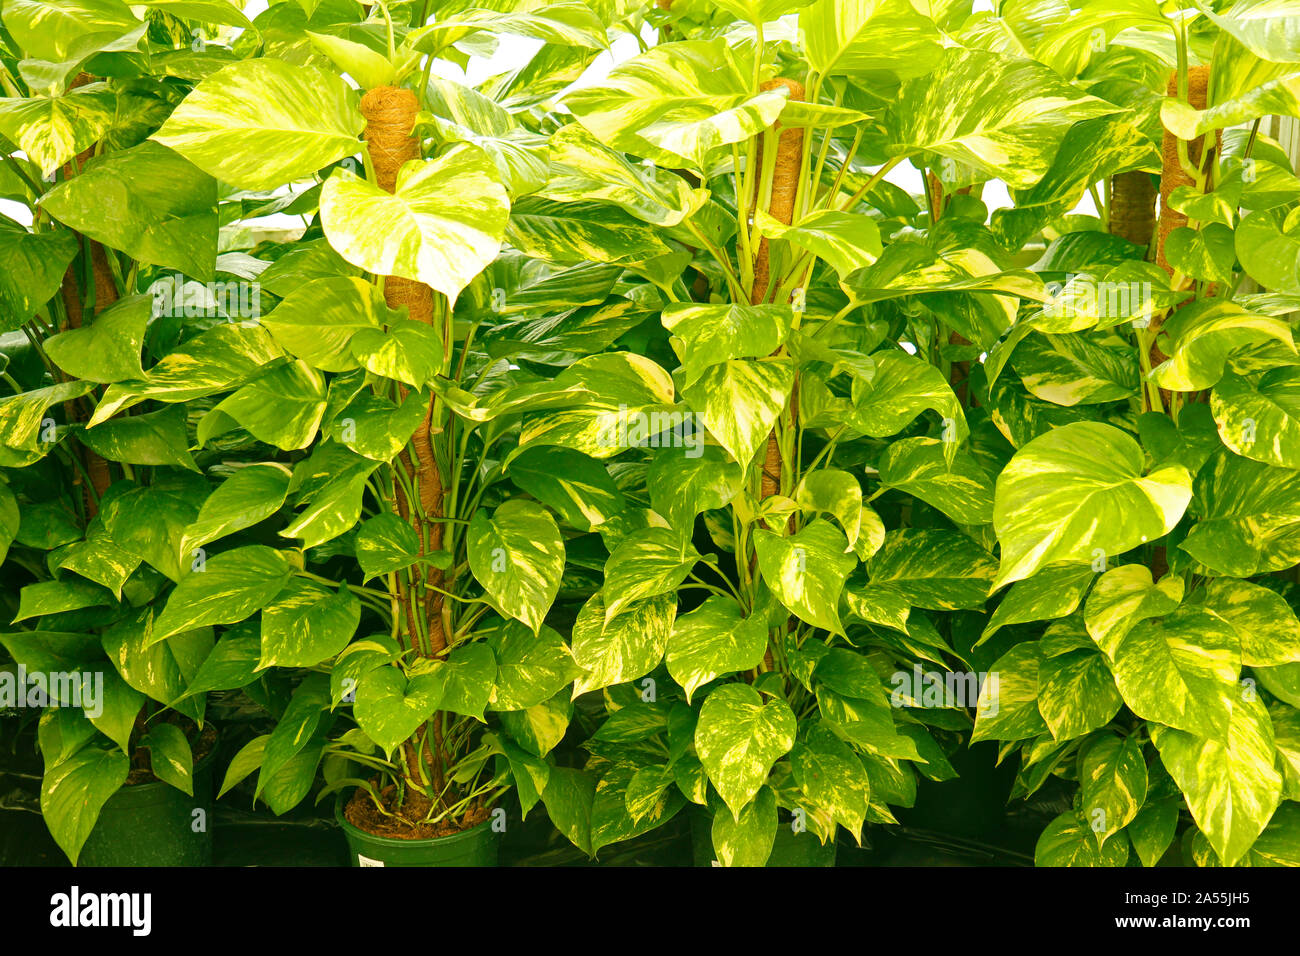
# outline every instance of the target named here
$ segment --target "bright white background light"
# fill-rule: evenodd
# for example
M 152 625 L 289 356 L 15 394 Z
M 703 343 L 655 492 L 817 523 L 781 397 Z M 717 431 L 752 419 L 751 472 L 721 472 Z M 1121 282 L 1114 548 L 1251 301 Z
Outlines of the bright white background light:
M 541 41 L 517 37 L 501 36 L 495 53 L 489 57 L 472 57 L 466 70 L 446 61 L 437 61 L 434 70 L 439 76 L 475 87 L 491 76 L 507 71 L 528 60 L 542 45 Z M 617 64 L 636 55 L 639 48 L 633 36 L 621 35 L 612 45 L 611 50 L 600 54 L 572 87 L 577 88 L 600 82 Z M 886 176 L 888 181 L 912 194 L 924 194 L 924 185 L 920 171 L 904 162 Z M 993 179 L 984 185 L 981 198 L 990 212 L 1013 205 L 1005 183 Z M 29 226 L 33 217 L 25 205 L 0 199 L 0 214 Z M 276 214 L 256 220 L 259 225 L 274 229 L 302 229 L 302 219 Z M 267 9 L 267 0 L 253 0 L 243 8 L 250 21 Z M 1098 212 L 1090 196 L 1085 195 L 1073 213 L 1095 216 Z M 993 12 L 992 0 L 976 0 L 973 10 Z M 646 42 L 653 44 L 656 38 L 655 30 L 647 25 L 642 32 Z

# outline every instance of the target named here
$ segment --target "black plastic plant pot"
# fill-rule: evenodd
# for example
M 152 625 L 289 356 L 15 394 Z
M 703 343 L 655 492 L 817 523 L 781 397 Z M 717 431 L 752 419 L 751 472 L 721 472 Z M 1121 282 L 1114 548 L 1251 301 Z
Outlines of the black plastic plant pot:
M 335 818 L 347 841 L 350 863 L 353 867 L 494 867 L 498 865 L 500 833 L 493 829 L 491 817 L 471 829 L 447 836 L 428 839 L 404 839 L 373 835 L 355 826 L 346 819 L 344 811 L 347 801 L 343 793 L 335 801 Z
M 78 865 L 84 867 L 124 866 L 129 867 L 199 867 L 211 865 L 213 853 L 212 822 L 213 769 L 219 741 L 214 741 L 212 749 L 193 766 L 193 797 L 162 781 L 121 787 L 105 804 L 94 827 L 79 856 Z
M 836 860 L 836 845 L 833 840 L 824 845 L 819 842 L 817 836 L 807 831 L 795 832 L 787 819 L 782 819 L 777 828 L 773 848 L 765 867 L 834 867 Z M 694 865 L 702 867 L 718 865 L 712 842 L 712 816 L 702 809 L 691 813 L 691 828 Z

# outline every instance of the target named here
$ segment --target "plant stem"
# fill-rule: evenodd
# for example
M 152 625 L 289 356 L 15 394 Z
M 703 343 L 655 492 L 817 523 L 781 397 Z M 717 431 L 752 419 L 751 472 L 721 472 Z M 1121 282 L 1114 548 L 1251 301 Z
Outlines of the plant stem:
M 864 185 L 841 207 L 840 211 L 850 212 L 865 196 L 873 188 L 891 171 L 902 161 L 903 157 L 895 157 L 886 162 L 876 173 L 872 175 Z

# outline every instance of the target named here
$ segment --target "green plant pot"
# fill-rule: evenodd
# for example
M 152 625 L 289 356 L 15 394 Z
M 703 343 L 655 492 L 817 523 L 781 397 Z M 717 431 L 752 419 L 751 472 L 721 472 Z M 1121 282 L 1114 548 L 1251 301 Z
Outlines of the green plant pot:
M 335 803 L 335 818 L 347 841 L 351 866 L 434 867 L 494 867 L 498 865 L 500 833 L 493 830 L 491 817 L 469 830 L 448 836 L 429 839 L 401 839 L 372 835 L 351 824 L 344 816 L 345 796 L 340 794 Z
M 211 865 L 213 850 L 212 834 L 213 770 L 217 749 L 215 741 L 212 750 L 196 763 L 193 772 L 193 798 L 167 783 L 155 782 L 122 787 L 106 802 L 78 860 L 78 866 L 169 867 Z
M 766 864 L 767 867 L 834 867 L 836 858 L 836 844 L 832 841 L 823 846 L 814 834 L 807 832 L 795 833 L 791 828 L 788 820 L 782 820 L 778 825 L 772 851 Z M 717 865 L 711 837 L 712 818 L 707 812 L 697 811 L 691 814 L 692 842 L 694 865 L 703 867 Z

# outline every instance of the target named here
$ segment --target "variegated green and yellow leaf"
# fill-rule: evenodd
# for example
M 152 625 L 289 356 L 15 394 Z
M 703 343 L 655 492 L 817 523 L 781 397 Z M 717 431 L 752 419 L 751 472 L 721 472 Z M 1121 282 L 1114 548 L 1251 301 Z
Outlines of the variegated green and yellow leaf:
M 695 747 L 709 778 L 734 816 L 738 816 L 742 810 L 758 793 L 776 760 L 790 751 L 795 742 L 796 720 L 788 705 L 780 698 L 765 702 L 757 691 L 745 684 L 728 684 L 714 690 L 704 701 L 695 732 Z
M 767 648 L 768 632 L 766 619 L 757 613 L 745 618 L 739 605 L 729 597 L 717 595 L 709 598 L 698 608 L 676 619 L 667 647 L 666 660 L 669 673 L 685 690 L 688 703 L 697 689 L 721 676 L 754 668 L 761 662 Z
M 996 481 L 994 524 L 1002 549 L 1002 566 L 994 588 L 1028 577 L 1044 565 L 1068 560 L 1086 564 L 1118 554 L 1167 534 L 1181 517 L 1192 497 L 1191 476 L 1180 464 L 1160 468 L 1145 477 L 1143 451 L 1133 439 L 1115 427 L 1092 422 L 1065 424 L 1024 444 Z
M 492 602 L 502 614 L 522 621 L 537 633 L 558 592 L 565 561 L 565 546 L 554 520 L 546 510 L 534 502 L 515 499 L 506 501 L 489 516 L 485 510 L 478 511 L 471 521 L 467 535 L 468 560 L 474 577 L 482 584 Z
M 225 67 L 203 80 L 178 106 L 154 137 L 221 181 L 243 189 L 264 190 L 307 177 L 340 158 L 358 153 L 363 122 L 356 104 L 356 95 L 340 78 L 314 66 L 295 66 L 273 57 L 238 62 Z
M 1254 698 L 1247 699 L 1238 694 L 1232 702 L 1230 722 L 1221 734 L 1207 737 L 1164 726 L 1152 727 L 1152 738 L 1166 767 L 1186 799 L 1196 824 L 1208 839 L 1225 865 L 1233 865 L 1243 856 L 1264 829 L 1279 804 L 1283 780 L 1275 765 L 1276 753 L 1271 722 L 1262 702 Z
M 929 152 L 974 168 L 984 177 L 1000 178 L 1016 188 L 1029 187 L 1048 171 L 1056 149 L 1069 127 L 1078 121 L 1115 112 L 1119 109 L 1068 84 L 1049 68 L 1033 61 L 954 47 L 946 49 L 933 71 L 906 81 L 884 119 L 892 139 L 891 152 L 898 156 Z
M 473 146 L 459 145 L 433 161 L 410 161 L 399 171 L 393 195 L 341 169 L 326 182 L 321 194 L 321 221 L 331 246 L 347 261 L 377 275 L 394 275 L 423 282 L 455 301 L 461 290 L 493 260 L 501 247 L 511 204 L 495 167 L 484 152 Z

